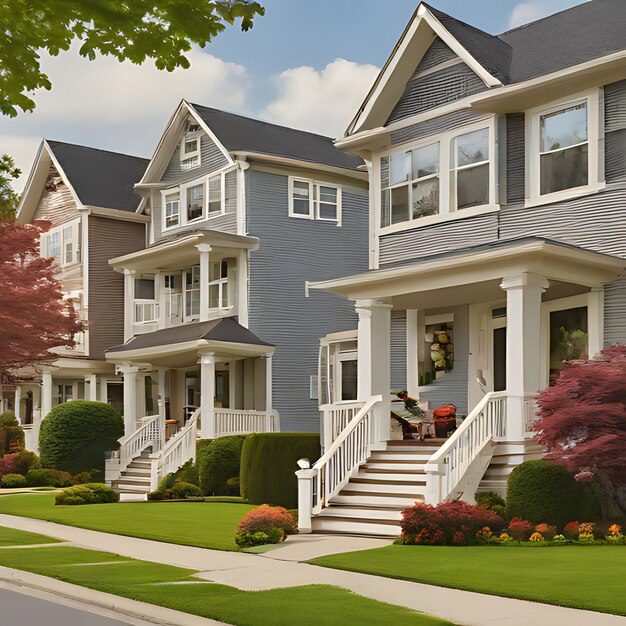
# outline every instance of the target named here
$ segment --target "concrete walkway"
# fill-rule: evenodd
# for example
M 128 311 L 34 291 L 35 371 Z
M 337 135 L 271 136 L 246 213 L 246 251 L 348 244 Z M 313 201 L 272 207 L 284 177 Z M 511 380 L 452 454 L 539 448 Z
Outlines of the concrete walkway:
M 125 556 L 199 570 L 202 578 L 244 590 L 258 590 L 314 584 L 324 584 L 342 587 L 367 597 L 444 618 L 456 623 L 477 626 L 626 626 L 626 618 L 622 617 L 482 594 L 313 566 L 299 561 L 327 554 L 378 547 L 389 542 L 373 539 L 310 536 L 290 538 L 284 546 L 261 555 L 218 551 L 133 538 L 76 528 L 45 521 L 0 514 L 0 525 L 42 534 L 69 541 L 87 548 L 111 552 Z

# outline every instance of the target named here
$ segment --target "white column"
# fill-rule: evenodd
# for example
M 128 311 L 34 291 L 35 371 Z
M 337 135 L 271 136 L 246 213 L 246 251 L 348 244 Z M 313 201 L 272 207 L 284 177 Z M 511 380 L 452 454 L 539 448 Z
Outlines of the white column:
M 53 389 L 52 372 L 48 370 L 43 370 L 42 375 L 41 402 L 41 414 L 42 420 L 49 413 L 52 408 L 52 401 Z
M 123 376 L 123 399 L 124 421 L 125 435 L 132 434 L 136 429 L 136 423 L 138 418 L 137 413 L 137 376 L 140 368 L 133 366 L 122 366 L 117 369 Z
M 604 346 L 604 287 L 600 286 L 591 290 L 588 296 L 588 353 L 590 357 L 596 356 Z
M 418 311 L 414 309 L 410 309 L 406 311 L 406 341 L 407 375 L 406 388 L 409 396 L 417 399 L 419 396 L 419 351 L 418 328 Z
M 124 269 L 124 340 L 126 341 L 133 336 L 133 329 L 135 310 L 134 312 L 135 290 L 135 270 Z
M 508 441 L 520 441 L 524 440 L 525 424 L 524 395 L 538 392 L 542 385 L 540 364 L 542 356 L 540 326 L 541 328 L 541 296 L 548 287 L 548 280 L 543 276 L 530 273 L 521 274 L 505 277 L 500 286 L 507 294 L 506 369 L 507 413 L 507 430 L 506 437 Z
M 201 388 L 200 419 L 201 417 L 201 432 L 202 438 L 207 438 L 211 439 L 216 437 L 215 426 L 214 402 L 215 398 L 215 355 L 211 353 L 201 355 L 199 362 L 200 366 Z
M 209 318 L 209 292 L 210 270 L 210 259 L 209 254 L 213 248 L 208 244 L 198 244 L 196 247 L 200 254 L 200 321 L 207 321 Z
M 237 368 L 237 361 L 231 360 L 229 363 L 229 408 L 235 410 L 237 409 L 237 376 L 236 372 Z
M 21 417 L 21 412 L 20 408 L 21 402 L 21 385 L 17 384 L 15 390 L 14 403 L 15 401 L 15 416 L 17 419 L 20 426 L 22 422 Z
M 266 407 L 266 412 L 271 412 L 273 408 L 272 387 L 272 353 L 265 355 L 265 385 Z
M 108 396 L 107 377 L 102 375 L 100 382 L 100 388 L 99 401 L 104 403 L 108 403 Z
M 244 249 L 239 251 L 237 266 L 237 313 L 239 322 L 243 327 L 248 327 L 249 319 L 248 311 L 249 307 L 248 298 L 248 251 Z
M 359 401 L 366 401 L 373 395 L 382 395 L 384 401 L 373 409 L 373 413 L 375 425 L 372 432 L 372 441 L 373 445 L 384 444 L 390 437 L 390 316 L 392 305 L 379 300 L 358 300 L 354 306 L 358 315 L 358 382 L 357 393 Z
M 84 377 L 85 389 L 85 399 L 92 401 L 98 401 L 97 390 L 97 374 L 91 374 Z

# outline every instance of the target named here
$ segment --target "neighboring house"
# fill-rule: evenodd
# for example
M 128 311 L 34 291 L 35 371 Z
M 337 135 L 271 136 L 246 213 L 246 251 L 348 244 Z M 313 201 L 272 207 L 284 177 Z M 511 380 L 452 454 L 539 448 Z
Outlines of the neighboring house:
M 357 402 L 347 406 L 337 392 L 337 379 L 346 363 L 342 344 L 333 337 L 322 338 L 321 378 L 326 382 L 322 403 L 335 403 L 323 411 L 327 455 L 313 469 L 300 472 L 302 493 L 312 490 L 313 529 L 396 535 L 402 507 L 420 498 L 432 503 L 460 497 L 471 502 L 477 489 L 505 490 L 507 473 L 519 462 L 542 455 L 532 436 L 536 392 L 547 386 L 568 359 L 596 353 L 604 346 L 626 341 L 626 73 L 626 4 L 621 0 L 594 0 L 495 37 L 421 3 L 346 133 L 335 145 L 371 162 L 370 272 L 309 284 L 310 290 L 338 294 L 354 302 L 359 321 L 352 333 L 349 370 L 358 372 Z M 430 441 L 428 447 L 390 444 L 389 389 L 405 389 L 429 409 L 452 402 L 466 421 L 446 443 Z M 312 528 L 306 506 L 300 512 L 301 528 Z M 345 418 L 359 415 L 347 428 Z
M 76 337 L 76 347 L 58 349 L 56 359 L 16 372 L 15 384 L 3 392 L 5 397 L 11 394 L 11 404 L 25 431 L 27 449 L 37 450 L 39 424 L 53 406 L 74 399 L 92 399 L 110 403 L 121 410 L 123 404 L 122 379 L 105 359 L 105 348 L 123 339 L 123 278 L 112 271 L 108 264 L 109 258 L 144 248 L 146 244 L 146 226 L 149 218 L 137 212 L 141 198 L 134 193 L 133 186 L 142 176 L 148 163 L 147 159 L 45 139 L 39 149 L 19 206 L 17 218 L 22 224 L 44 219 L 51 222 L 51 228 L 41 237 L 41 256 L 53 257 L 58 266 L 58 276 L 65 297 L 73 302 L 80 319 L 85 322 L 85 331 Z
M 106 357 L 124 377 L 125 436 L 118 456 L 108 464 L 107 479 L 124 491 L 143 491 L 194 455 L 197 430 L 204 437 L 264 431 L 315 431 L 319 428 L 317 369 L 319 335 L 352 329 L 357 321 L 353 307 L 339 296 L 319 292 L 306 298 L 305 279 L 324 280 L 343 273 L 368 269 L 367 174 L 362 159 L 337 150 L 330 138 L 271 124 L 182 101 L 175 112 L 141 181 L 135 187 L 144 199 L 138 213 L 150 216 L 149 244 L 145 249 L 111 259 L 110 266 L 125 277 L 124 342 L 107 350 Z

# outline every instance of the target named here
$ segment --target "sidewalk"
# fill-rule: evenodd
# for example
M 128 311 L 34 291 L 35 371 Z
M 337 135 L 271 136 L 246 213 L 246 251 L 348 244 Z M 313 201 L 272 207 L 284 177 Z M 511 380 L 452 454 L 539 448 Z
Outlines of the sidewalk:
M 220 551 L 170 544 L 75 528 L 41 520 L 0 515 L 0 525 L 42 534 L 69 541 L 86 548 L 112 552 L 124 556 L 200 570 L 199 576 L 208 580 L 245 590 L 259 590 L 315 584 L 336 585 L 373 599 L 401 606 L 450 620 L 454 623 L 481 626 L 626 626 L 626 618 L 622 617 L 482 594 L 314 566 L 300 561 L 327 554 L 377 547 L 390 543 L 383 540 L 348 537 L 304 536 L 290 538 L 283 546 L 260 555 Z

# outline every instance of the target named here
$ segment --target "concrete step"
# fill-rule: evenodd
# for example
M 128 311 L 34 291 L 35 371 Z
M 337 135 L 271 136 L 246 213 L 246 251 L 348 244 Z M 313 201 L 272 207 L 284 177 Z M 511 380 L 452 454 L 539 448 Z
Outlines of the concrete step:
M 361 507 L 388 508 L 401 510 L 412 505 L 424 497 L 421 496 L 407 497 L 403 495 L 397 496 L 393 496 L 386 494 L 351 492 L 342 491 L 341 494 L 332 499 L 331 505 L 341 505 Z
M 376 471 L 360 470 L 350 482 L 360 482 L 365 481 L 383 483 L 393 483 L 425 484 L 426 480 L 426 476 L 424 472 L 417 472 L 413 473 L 405 472 L 386 472 Z
M 150 477 L 151 473 L 150 468 L 136 467 L 129 466 L 126 470 L 123 471 L 123 475 L 146 476 Z
M 391 523 L 400 522 L 402 518 L 401 510 L 361 507 L 351 507 L 332 504 L 322 510 L 318 517 L 321 518 L 349 518 L 367 522 L 379 522 L 383 521 Z
M 360 469 L 361 471 L 365 471 L 369 473 L 376 474 L 415 475 L 425 475 L 424 468 L 417 464 L 410 465 L 390 464 L 368 464 L 363 465 Z
M 349 494 L 355 492 L 363 493 L 388 494 L 393 496 L 402 495 L 408 497 L 412 497 L 425 494 L 425 482 L 417 484 L 411 483 L 386 483 L 379 481 L 358 480 L 352 479 L 341 492 L 341 494 Z
M 352 534 L 368 536 L 391 537 L 396 537 L 400 535 L 400 529 L 399 525 L 387 522 L 377 523 L 360 521 L 348 518 L 321 518 L 317 516 L 312 519 L 312 531 L 318 533 Z
M 127 484 L 145 485 L 149 486 L 150 482 L 150 477 L 145 477 L 129 476 L 122 474 L 122 476 L 114 482 L 123 482 Z
M 112 488 L 119 493 L 128 493 L 145 494 L 150 491 L 149 486 L 132 484 L 125 482 L 117 482 Z
M 397 462 L 401 462 L 405 461 L 410 462 L 421 462 L 425 463 L 433 456 L 429 453 L 424 453 L 419 451 L 413 452 L 400 452 L 378 451 L 373 453 L 368 460 L 368 462 L 392 461 Z
M 149 471 L 151 467 L 151 460 L 135 459 L 127 466 L 130 468 L 137 468 L 146 469 Z

